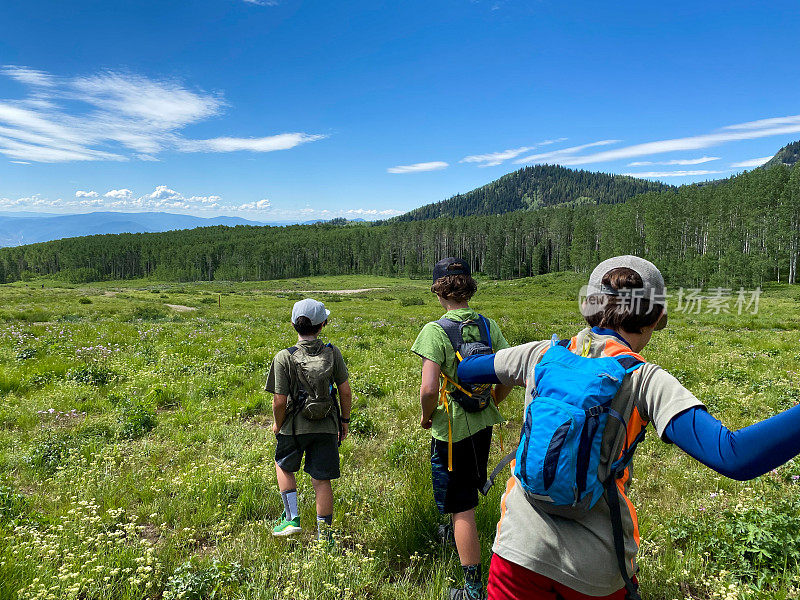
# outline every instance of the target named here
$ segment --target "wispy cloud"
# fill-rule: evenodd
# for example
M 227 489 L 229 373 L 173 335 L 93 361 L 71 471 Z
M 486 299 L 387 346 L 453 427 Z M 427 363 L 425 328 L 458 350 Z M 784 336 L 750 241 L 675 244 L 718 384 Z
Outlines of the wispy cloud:
M 509 149 L 504 151 L 468 156 L 460 160 L 461 163 L 478 163 L 478 167 L 486 167 L 497 166 L 508 160 L 515 158 L 521 154 L 528 152 L 538 147 L 544 146 L 563 141 L 568 138 L 557 138 L 559 139 L 546 140 L 537 143 L 531 146 L 526 146 L 514 149 Z
M 660 171 L 623 173 L 623 175 L 640 178 L 657 178 L 680 177 L 689 177 L 713 174 L 719 174 L 726 173 L 726 171 L 710 170 L 684 170 L 682 171 Z
M 691 159 L 675 159 L 667 161 L 656 162 L 650 161 L 631 162 L 627 166 L 631 167 L 661 165 L 665 166 L 676 165 L 692 165 L 701 164 L 717 160 L 719 160 L 719 157 L 703 156 L 703 157 Z
M 781 135 L 800 133 L 800 115 L 765 119 L 724 127 L 716 132 L 687 137 L 650 142 L 584 155 L 563 157 L 558 160 L 559 164 L 567 166 L 575 166 L 613 161 L 673 152 L 699 150 L 716 146 L 731 142 Z
M 242 0 L 246 3 L 261 6 L 276 6 L 280 3 L 276 0 Z
M 180 142 L 180 149 L 187 152 L 226 152 L 239 151 L 268 152 L 293 148 L 301 144 L 324 139 L 325 135 L 313 135 L 302 133 L 286 133 L 277 135 L 259 138 L 239 138 L 223 137 L 204 140 L 185 140 Z
M 764 164 L 770 160 L 773 156 L 766 156 L 768 157 L 754 158 L 730 164 L 732 168 L 747 168 L 758 167 Z
M 0 100 L 0 153 L 16 160 L 44 162 L 92 161 L 158 160 L 157 154 L 169 150 L 184 152 L 230 152 L 237 151 L 266 152 L 290 148 L 326 137 L 321 135 L 302 133 L 281 133 L 264 137 L 222 137 L 203 140 L 188 139 L 181 134 L 187 126 L 219 116 L 227 106 L 220 94 L 212 94 L 187 88 L 183 83 L 172 80 L 146 78 L 139 75 L 106 71 L 91 76 L 59 77 L 24 67 L 8 66 L 0 69 L 0 73 L 28 88 L 28 97 Z
M 446 162 L 440 161 L 430 162 L 418 163 L 410 165 L 400 165 L 386 169 L 388 173 L 399 174 L 422 172 L 439 170 L 447 168 L 450 165 Z
M 614 144 L 619 143 L 621 140 L 601 140 L 599 141 L 585 144 L 566 148 L 550 152 L 531 155 L 514 161 L 515 164 L 522 164 L 536 162 L 540 163 L 545 162 L 559 162 L 563 164 L 564 157 L 568 157 L 589 148 Z

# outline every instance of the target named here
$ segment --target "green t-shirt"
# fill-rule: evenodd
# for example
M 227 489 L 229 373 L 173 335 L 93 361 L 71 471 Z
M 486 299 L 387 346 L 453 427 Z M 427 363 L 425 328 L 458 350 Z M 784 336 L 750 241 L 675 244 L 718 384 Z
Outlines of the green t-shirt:
M 286 417 L 281 427 L 280 434 L 287 435 L 313 433 L 330 433 L 338 435 L 339 429 L 336 414 L 332 413 L 324 419 L 315 421 L 307 419 L 300 414 L 292 415 L 290 410 L 296 375 L 291 360 L 291 356 L 288 350 L 283 349 L 274 357 L 265 386 L 265 391 L 275 394 L 287 395 L 288 401 Z M 340 350 L 331 344 L 334 356 L 333 383 L 338 386 L 347 381 L 349 375 Z M 308 354 L 315 355 L 323 351 L 325 345 L 320 339 L 299 341 L 296 345 L 303 348 Z
M 458 362 L 454 349 L 443 328 L 435 322 L 430 322 L 423 327 L 411 349 L 415 353 L 438 364 L 445 375 L 452 380 L 458 382 L 457 373 Z M 465 412 L 456 402 L 447 402 L 451 412 L 452 438 L 454 443 L 470 436 L 485 428 L 502 422 L 503 418 L 493 402 L 480 412 Z M 444 441 L 448 441 L 448 415 L 443 405 L 439 404 L 433 415 L 431 432 L 434 438 Z M 510 347 L 496 322 L 487 318 L 492 345 L 495 352 Z M 449 310 L 443 317 L 457 321 L 478 320 L 479 314 L 471 308 Z M 465 342 L 479 341 L 480 337 L 478 325 L 468 325 L 463 328 L 462 334 Z

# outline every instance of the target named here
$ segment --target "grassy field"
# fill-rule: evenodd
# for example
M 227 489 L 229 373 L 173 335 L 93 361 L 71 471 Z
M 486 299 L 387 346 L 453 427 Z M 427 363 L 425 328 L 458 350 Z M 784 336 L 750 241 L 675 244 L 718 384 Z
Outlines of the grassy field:
M 435 540 L 439 517 L 432 500 L 428 455 L 429 434 L 418 427 L 419 360 L 408 351 L 421 326 L 442 313 L 426 282 L 363 277 L 339 277 L 257 283 L 160 284 L 144 281 L 68 287 L 48 280 L 0 287 L 0 600 L 16 598 L 293 598 L 437 599 L 460 571 L 456 554 Z M 640 577 L 645 598 L 661 600 L 692 598 L 799 598 L 800 587 L 800 460 L 748 484 L 732 482 L 706 469 L 651 434 L 636 456 L 633 493 L 643 536 Z M 288 320 L 292 303 L 309 289 L 333 311 L 326 338 L 339 346 L 349 366 L 354 393 L 353 435 L 341 445 L 343 477 L 334 484 L 339 551 L 331 553 L 313 543 L 313 492 L 308 477 L 298 478 L 305 532 L 298 540 L 273 539 L 270 527 L 283 510 L 274 475 L 270 396 L 261 391 L 272 355 L 296 340 Z M 797 403 L 800 398 L 800 287 L 775 286 L 762 295 L 759 315 L 671 314 L 668 330 L 656 333 L 645 357 L 671 371 L 731 427 L 742 427 Z M 557 274 L 509 282 L 483 282 L 472 305 L 498 320 L 511 344 L 573 334 L 581 327 L 576 298 L 584 277 Z M 500 484 L 478 509 L 486 565 L 499 511 Z M 522 395 L 517 389 L 504 407 L 506 449 L 518 436 Z M 319 291 L 379 288 L 347 295 Z M 495 442 L 492 464 L 503 454 Z

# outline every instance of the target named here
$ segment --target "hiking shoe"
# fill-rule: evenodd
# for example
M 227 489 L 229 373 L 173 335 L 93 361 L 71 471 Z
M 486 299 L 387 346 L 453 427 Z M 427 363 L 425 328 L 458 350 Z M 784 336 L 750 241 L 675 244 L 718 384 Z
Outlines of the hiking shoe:
M 438 527 L 438 535 L 441 542 L 444 547 L 450 546 L 455 548 L 456 544 L 455 541 L 454 530 L 451 522 L 444 524 L 440 524 Z
M 466 588 L 449 588 L 444 600 L 487 600 L 487 595 L 485 590 L 481 591 L 480 595 L 476 596 L 470 595 Z
M 273 529 L 272 535 L 276 537 L 284 537 L 294 535 L 300 533 L 302 530 L 299 524 L 299 516 L 289 521 L 285 517 L 285 513 L 284 511 L 280 522 Z

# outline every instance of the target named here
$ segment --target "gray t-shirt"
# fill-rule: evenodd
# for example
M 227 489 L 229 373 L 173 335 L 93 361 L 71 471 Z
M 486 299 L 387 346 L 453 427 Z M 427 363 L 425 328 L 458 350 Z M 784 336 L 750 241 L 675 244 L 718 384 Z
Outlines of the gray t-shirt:
M 332 413 L 324 419 L 314 421 L 307 419 L 300 414 L 291 414 L 292 395 L 296 387 L 296 375 L 289 350 L 283 349 L 274 357 L 265 386 L 265 391 L 275 394 L 287 395 L 288 400 L 286 417 L 279 432 L 284 435 L 293 435 L 309 433 L 330 433 L 339 435 L 339 427 L 336 414 Z M 349 374 L 340 351 L 337 347 L 331 345 L 334 363 L 333 372 L 333 382 L 337 387 L 348 380 Z M 306 341 L 300 341 L 296 345 L 303 348 L 308 354 L 315 355 L 324 350 L 325 345 L 320 339 Z
M 493 551 L 505 559 L 558 582 L 583 594 L 594 596 L 610 595 L 625 586 L 616 561 L 609 508 L 605 500 L 600 500 L 584 518 L 577 520 L 551 515 L 535 508 L 529 503 L 513 475 L 508 481 L 501 505 L 501 518 L 498 524 Z M 631 441 L 647 423 L 652 422 L 660 438 L 670 420 L 679 413 L 703 404 L 674 377 L 656 365 L 647 363 L 626 377 L 611 406 L 622 413 L 628 423 L 627 432 L 621 427 L 607 427 L 603 440 L 603 451 L 599 472 L 601 478 L 608 473 L 609 456 L 614 448 L 620 448 L 624 435 Z M 497 351 L 494 364 L 497 377 L 503 384 L 525 386 L 525 407 L 529 405 L 534 389 L 534 368 L 550 346 L 551 341 L 540 341 Z M 625 541 L 627 563 L 631 565 L 629 576 L 636 572 L 635 559 L 639 544 L 639 531 L 635 508 L 627 497 L 632 467 L 618 483 Z M 596 334 L 587 328 L 574 337 L 570 350 L 590 357 L 611 356 L 632 351 L 613 336 Z

